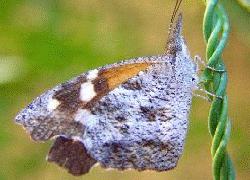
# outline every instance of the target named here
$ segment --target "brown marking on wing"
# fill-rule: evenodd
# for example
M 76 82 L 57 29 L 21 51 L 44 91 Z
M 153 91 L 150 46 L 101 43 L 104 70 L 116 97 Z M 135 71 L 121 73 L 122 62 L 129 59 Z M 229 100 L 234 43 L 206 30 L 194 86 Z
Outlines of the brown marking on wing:
M 141 71 L 144 71 L 152 64 L 148 63 L 135 63 L 133 64 L 128 64 L 122 65 L 118 67 L 108 69 L 100 70 L 98 74 L 98 77 L 94 80 L 91 82 L 94 84 L 94 88 L 97 95 L 89 102 L 85 105 L 83 107 L 89 109 L 93 107 L 96 102 L 109 92 L 111 91 L 121 84 L 125 82 L 129 79 L 135 76 Z
M 51 148 L 48 154 L 47 159 L 49 162 L 53 162 L 62 167 L 67 168 L 68 172 L 76 176 L 77 176 L 88 173 L 91 168 L 97 161 L 94 159 L 88 154 L 84 144 L 79 141 L 75 141 L 71 139 L 68 139 L 64 137 L 58 137 Z
M 89 109 L 93 107 L 97 101 L 98 101 L 104 96 L 121 84 L 125 82 L 129 79 L 137 75 L 141 71 L 145 71 L 152 63 L 137 63 L 121 65 L 117 67 L 106 69 L 101 69 L 98 74 L 97 78 L 91 81 L 93 84 L 96 95 L 93 99 L 88 102 L 84 102 L 80 100 L 80 96 L 81 86 L 83 83 L 87 82 L 86 76 L 79 76 L 75 82 L 69 82 L 62 84 L 62 88 L 54 94 L 53 98 L 54 98 L 61 102 L 57 109 L 62 112 L 69 113 L 67 114 L 72 115 L 80 108 L 84 108 Z
M 67 82 L 63 84 L 62 83 L 62 88 L 56 92 L 55 93 L 53 97 L 54 98 L 60 101 L 60 104 L 57 109 L 60 111 L 64 112 L 68 112 L 71 114 L 72 114 L 78 110 L 82 102 L 80 100 L 79 95 L 80 97 L 80 92 L 81 84 L 87 81 L 86 77 L 84 76 L 79 76 L 75 82 Z

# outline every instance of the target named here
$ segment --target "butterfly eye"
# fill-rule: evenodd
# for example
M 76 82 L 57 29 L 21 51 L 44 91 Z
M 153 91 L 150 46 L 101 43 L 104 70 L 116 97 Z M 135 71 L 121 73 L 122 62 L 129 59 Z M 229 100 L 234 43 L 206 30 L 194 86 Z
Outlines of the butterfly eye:
M 192 80 L 193 81 L 195 81 L 197 79 L 193 77 Z

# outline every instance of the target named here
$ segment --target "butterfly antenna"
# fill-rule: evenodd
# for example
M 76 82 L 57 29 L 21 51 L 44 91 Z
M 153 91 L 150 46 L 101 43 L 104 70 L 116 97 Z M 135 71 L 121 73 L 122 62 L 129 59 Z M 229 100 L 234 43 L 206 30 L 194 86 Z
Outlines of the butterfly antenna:
M 178 12 L 180 5 L 182 2 L 182 0 L 176 0 L 176 2 L 172 15 L 171 19 L 170 24 L 173 24 L 177 11 Z

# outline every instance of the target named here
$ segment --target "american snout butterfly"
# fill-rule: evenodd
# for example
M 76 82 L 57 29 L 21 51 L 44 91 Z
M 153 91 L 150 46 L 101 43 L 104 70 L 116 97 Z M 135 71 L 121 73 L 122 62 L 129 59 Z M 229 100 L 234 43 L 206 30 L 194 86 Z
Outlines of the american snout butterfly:
M 44 141 L 56 139 L 48 154 L 47 160 L 65 168 L 74 175 L 86 174 L 94 164 L 98 163 L 105 168 L 115 168 L 121 170 L 132 168 L 139 170 L 148 170 L 165 171 L 175 167 L 182 153 L 188 126 L 188 117 L 190 109 L 193 89 L 197 84 L 197 68 L 190 55 L 181 33 L 182 29 L 182 18 L 180 14 L 175 23 L 171 25 L 165 54 L 148 57 L 140 57 L 108 65 L 86 72 L 67 82 L 57 86 L 38 97 L 16 116 L 16 122 L 24 126 L 34 141 Z

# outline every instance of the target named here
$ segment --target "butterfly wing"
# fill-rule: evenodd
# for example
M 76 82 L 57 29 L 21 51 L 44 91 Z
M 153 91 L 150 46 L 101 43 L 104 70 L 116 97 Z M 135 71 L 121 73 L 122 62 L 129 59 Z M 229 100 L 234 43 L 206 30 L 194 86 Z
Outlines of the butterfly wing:
M 84 132 L 84 128 L 78 121 L 74 121 L 76 112 L 80 109 L 85 109 L 92 106 L 100 99 L 117 86 L 141 71 L 144 71 L 151 64 L 145 60 L 137 62 L 134 60 L 129 60 L 124 62 L 106 66 L 98 69 L 89 71 L 46 92 L 37 98 L 16 116 L 16 122 L 23 125 L 31 135 L 32 139 L 37 140 L 47 140 L 58 135 L 63 135 L 68 137 L 79 136 Z M 74 128 L 74 131 L 70 130 Z
M 86 173 L 97 162 L 106 167 L 121 169 L 134 168 L 138 170 L 152 169 L 159 171 L 171 169 L 175 167 L 183 149 L 184 140 L 187 132 L 188 116 L 192 97 L 191 80 L 194 74 L 192 62 L 179 30 L 181 23 L 181 18 L 178 19 L 175 32 L 177 36 L 168 42 L 168 54 L 158 56 L 139 58 L 121 62 L 90 71 L 77 77 L 46 92 L 36 99 L 16 117 L 16 122 L 23 125 L 30 134 L 33 139 L 39 141 L 44 141 L 53 138 L 57 138 L 49 153 L 48 160 L 66 168 L 71 173 L 75 175 L 80 175 Z
M 17 116 L 16 121 L 24 126 L 35 140 L 43 141 L 56 137 L 56 140 L 48 155 L 48 160 L 56 163 L 67 168 L 71 174 L 78 175 L 86 173 L 96 162 L 100 163 L 103 167 L 108 167 L 122 169 L 134 168 L 140 170 L 151 169 L 159 171 L 171 169 L 175 167 L 182 152 L 187 128 L 187 124 L 188 110 L 184 109 L 179 114 L 175 111 L 179 108 L 185 108 L 189 109 L 191 97 L 191 92 L 180 99 L 176 99 L 177 94 L 179 96 L 184 93 L 183 88 L 183 81 L 176 81 L 176 73 L 171 66 L 172 58 L 167 56 L 156 56 L 130 60 L 108 66 L 90 71 L 75 78 L 46 92 L 35 100 Z M 75 151 L 79 147 L 81 151 Z M 77 158 L 83 159 L 79 162 Z M 178 61 L 177 57 L 174 61 Z M 84 160 L 85 164 L 81 163 Z

